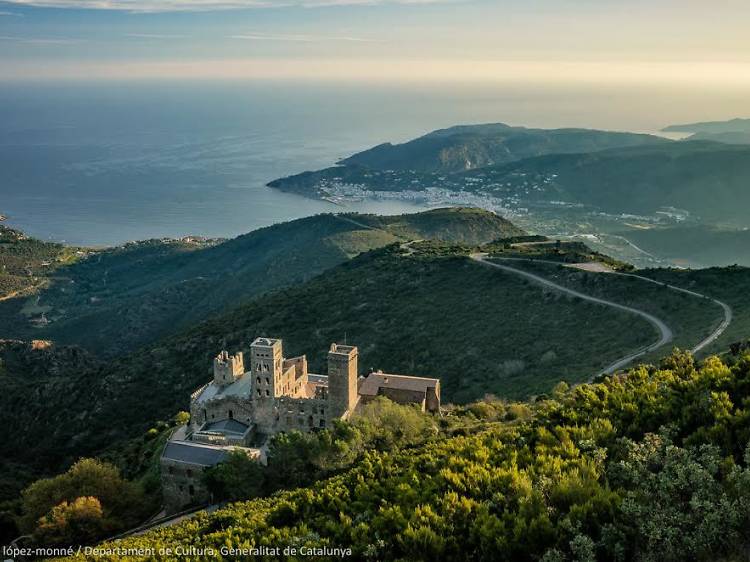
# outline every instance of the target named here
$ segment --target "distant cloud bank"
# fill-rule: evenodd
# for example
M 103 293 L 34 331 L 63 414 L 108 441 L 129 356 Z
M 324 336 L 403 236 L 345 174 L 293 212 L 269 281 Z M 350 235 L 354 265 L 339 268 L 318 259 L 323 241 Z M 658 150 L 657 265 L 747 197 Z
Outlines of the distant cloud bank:
M 225 10 L 255 8 L 307 7 L 324 7 L 361 5 L 365 6 L 406 4 L 411 5 L 445 3 L 452 0 L 5 0 L 5 3 L 37 7 L 128 11 L 139 12 L 200 11 Z

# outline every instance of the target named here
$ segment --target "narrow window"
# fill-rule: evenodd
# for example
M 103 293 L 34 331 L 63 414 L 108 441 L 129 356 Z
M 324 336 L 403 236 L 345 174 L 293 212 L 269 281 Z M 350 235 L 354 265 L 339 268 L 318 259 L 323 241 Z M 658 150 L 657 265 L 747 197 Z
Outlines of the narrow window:
M 189 493 L 192 497 L 195 493 L 195 490 L 193 485 L 190 485 L 189 488 Z

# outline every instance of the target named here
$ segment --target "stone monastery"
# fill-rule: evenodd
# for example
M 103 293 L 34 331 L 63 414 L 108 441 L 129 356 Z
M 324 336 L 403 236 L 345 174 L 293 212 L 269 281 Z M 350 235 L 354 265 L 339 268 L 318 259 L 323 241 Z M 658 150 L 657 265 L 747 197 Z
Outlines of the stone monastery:
M 223 461 L 231 451 L 239 449 L 265 464 L 268 439 L 277 433 L 294 430 L 310 431 L 328 428 L 334 420 L 346 420 L 355 412 L 358 406 L 381 395 L 401 404 L 416 404 L 424 411 L 437 412 L 440 408 L 440 381 L 436 379 L 373 372 L 365 377 L 358 376 L 358 349 L 354 346 L 331 344 L 327 360 L 327 375 L 309 373 L 306 357 L 284 358 L 282 339 L 258 338 L 250 345 L 250 368 L 246 373 L 243 353 L 230 354 L 224 350 L 213 360 L 214 379 L 191 394 L 190 422 L 176 431 L 167 444 L 161 458 L 163 488 L 168 511 L 175 511 L 185 506 L 206 503 L 209 498 L 200 474 L 207 468 Z

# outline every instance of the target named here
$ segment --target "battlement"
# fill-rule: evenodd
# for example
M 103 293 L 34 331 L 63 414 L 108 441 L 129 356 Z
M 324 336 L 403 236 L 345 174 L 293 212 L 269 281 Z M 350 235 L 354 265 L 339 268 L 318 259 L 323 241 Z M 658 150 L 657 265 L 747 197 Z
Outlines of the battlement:
M 221 386 L 225 386 L 233 383 L 244 374 L 244 360 L 243 353 L 239 352 L 234 355 L 229 355 L 228 351 L 222 351 L 213 359 L 214 382 Z
M 350 357 L 357 354 L 358 350 L 357 346 L 341 345 L 343 344 L 332 343 L 329 350 L 329 354 L 340 355 Z

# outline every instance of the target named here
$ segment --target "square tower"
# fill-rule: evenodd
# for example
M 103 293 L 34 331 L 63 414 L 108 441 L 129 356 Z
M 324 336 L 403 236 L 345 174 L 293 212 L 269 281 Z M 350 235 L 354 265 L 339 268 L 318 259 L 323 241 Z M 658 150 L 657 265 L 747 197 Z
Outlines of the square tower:
M 230 356 L 227 351 L 222 351 L 213 359 L 213 364 L 214 382 L 220 386 L 226 386 L 231 384 L 244 375 L 244 364 L 243 353 L 239 352 Z
M 282 339 L 256 338 L 251 345 L 251 375 L 253 379 L 253 399 L 275 398 L 281 394 L 280 390 L 283 362 L 283 354 Z
M 357 386 L 358 370 L 358 347 L 343 345 L 333 343 L 330 348 L 328 355 L 328 389 L 329 409 L 331 418 L 338 418 L 350 414 L 356 406 L 358 398 Z

